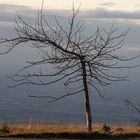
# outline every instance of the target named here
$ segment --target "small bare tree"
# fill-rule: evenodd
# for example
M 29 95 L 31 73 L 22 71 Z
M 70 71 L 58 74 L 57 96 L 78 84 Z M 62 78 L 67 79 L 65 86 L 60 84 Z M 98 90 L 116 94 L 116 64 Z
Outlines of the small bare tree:
M 131 101 L 127 99 L 124 100 L 124 101 L 127 106 L 132 108 L 132 109 L 136 111 L 134 112 L 138 112 L 136 113 L 140 114 L 140 104 L 138 103 L 134 103 Z M 140 125 L 140 119 L 139 119 L 137 120 L 136 120 L 138 125 Z
M 37 61 L 33 62 L 28 61 L 26 66 L 19 70 L 12 78 L 17 83 L 12 87 L 29 84 L 34 85 L 48 85 L 63 80 L 67 93 L 60 97 L 47 96 L 43 96 L 43 98 L 50 98 L 50 102 L 53 102 L 68 96 L 73 95 L 80 93 L 83 94 L 84 98 L 85 110 L 87 129 L 90 133 L 92 130 L 92 119 L 89 98 L 89 88 L 92 87 L 98 92 L 101 97 L 103 97 L 98 88 L 99 85 L 104 86 L 110 85 L 114 81 L 121 81 L 126 78 L 109 74 L 109 69 L 121 69 L 130 68 L 129 66 L 125 66 L 118 62 L 122 62 L 129 61 L 135 58 L 128 59 L 117 54 L 118 50 L 120 50 L 123 42 L 126 36 L 128 31 L 118 33 L 118 27 L 112 25 L 109 31 L 105 29 L 101 29 L 97 26 L 96 32 L 89 36 L 85 35 L 85 24 L 79 22 L 76 18 L 79 13 L 79 9 L 74 11 L 74 7 L 72 11 L 72 16 L 68 18 L 68 22 L 66 27 L 60 24 L 59 20 L 54 18 L 57 26 L 53 27 L 48 23 L 46 18 L 43 13 L 43 8 L 39 13 L 37 23 L 33 25 L 28 24 L 25 20 L 18 16 L 18 20 L 16 20 L 16 25 L 15 29 L 17 36 L 10 38 L 1 38 L 1 44 L 5 44 L 8 43 L 8 50 L 4 52 L 1 52 L 1 54 L 5 54 L 11 51 L 19 45 L 24 43 L 25 44 L 24 48 L 30 42 L 34 48 L 36 48 L 40 56 Z M 43 65 L 50 65 L 55 66 L 55 71 L 47 72 L 49 71 L 40 70 L 37 72 L 29 71 L 31 72 L 26 73 L 26 71 L 37 66 L 41 66 Z M 49 80 L 52 79 L 52 81 Z

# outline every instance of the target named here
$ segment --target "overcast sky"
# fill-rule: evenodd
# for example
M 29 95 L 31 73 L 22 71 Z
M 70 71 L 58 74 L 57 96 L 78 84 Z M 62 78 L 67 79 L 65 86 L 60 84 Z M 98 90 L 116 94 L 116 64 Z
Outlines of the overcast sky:
M 49 0 L 44 0 L 44 12 L 48 17 L 48 21 L 52 22 L 52 20 L 55 16 L 59 19 L 60 19 L 62 25 L 66 23 L 65 19 L 71 14 L 72 3 L 74 2 L 74 4 L 76 8 L 81 4 L 80 12 L 79 17 L 80 20 L 85 22 L 87 27 L 87 32 L 92 34 L 97 26 L 101 26 L 107 28 L 108 28 L 114 23 L 120 27 L 120 32 L 129 28 L 130 28 L 130 30 L 124 44 L 126 54 L 126 51 L 128 56 L 134 53 L 135 54 L 139 54 L 140 52 L 140 45 L 139 47 L 140 41 L 139 37 L 140 35 L 140 1 L 138 0 L 129 1 L 128 3 L 128 0 L 112 0 L 114 1 L 108 0 L 55 0 L 55 1 Z M 37 15 L 37 9 L 39 9 L 41 5 L 41 0 L 1 0 L 0 3 L 0 35 L 5 36 L 3 35 L 9 36 L 13 35 L 14 23 L 15 18 L 17 17 L 17 13 L 19 13 L 24 19 L 26 21 L 30 24 L 34 24 L 34 21 Z M 5 62 L 1 60 L 0 63 L 5 64 L 7 64 Z M 12 61 L 11 64 L 13 64 Z
M 80 12 L 79 16 L 79 20 L 84 21 L 86 25 L 87 29 L 87 33 L 92 33 L 94 32 L 96 27 L 99 26 L 103 27 L 108 28 L 114 23 L 118 26 L 120 27 L 120 32 L 126 30 L 130 27 L 130 30 L 124 44 L 125 52 L 129 56 L 135 54 L 139 54 L 140 52 L 140 45 L 139 47 L 140 41 L 139 37 L 140 35 L 140 1 L 138 0 L 129 1 L 128 3 L 128 0 L 112 0 L 114 1 L 108 0 L 68 0 L 54 0 L 56 1 L 48 0 L 44 0 L 44 14 L 46 14 L 48 18 L 47 19 L 50 23 L 54 23 L 52 22 L 55 16 L 59 19 L 62 25 L 66 25 L 67 18 L 69 15 L 70 17 L 73 1 L 76 8 L 81 4 Z M 17 13 L 19 13 L 24 19 L 26 21 L 30 24 L 34 24 L 34 22 L 37 16 L 37 10 L 40 9 L 41 4 L 41 0 L 1 0 L 0 3 L 0 35 L 5 36 L 9 36 L 13 35 L 14 23 L 15 18 L 17 17 Z M 4 61 L 1 59 L 0 63 L 6 65 L 5 61 L 7 60 L 9 65 L 16 63 L 16 61 L 10 63 L 8 59 L 8 58 Z M 19 56 L 18 53 L 17 56 Z
M 129 56 L 133 56 L 136 54 L 140 54 L 140 0 L 53 0 L 44 0 L 44 13 L 48 16 L 47 20 L 52 23 L 55 16 L 56 16 L 63 26 L 66 24 L 67 18 L 71 13 L 72 5 L 73 1 L 76 9 L 81 3 L 79 18 L 80 21 L 85 22 L 87 28 L 87 33 L 93 33 L 97 26 L 102 27 L 108 28 L 114 23 L 120 27 L 120 32 L 126 30 L 130 28 L 128 35 L 124 43 L 124 48 L 123 50 L 125 55 Z M 35 19 L 37 15 L 37 11 L 41 6 L 41 0 L 0 0 L 0 36 L 13 36 L 14 22 L 18 12 L 23 18 L 26 21 L 30 24 L 34 24 Z M 5 56 L 0 56 L 0 90 L 7 86 L 7 83 L 9 83 L 9 79 L 6 79 L 5 75 L 13 74 L 15 72 L 21 67 L 28 58 L 35 57 L 30 54 L 31 50 L 20 49 L 22 50 L 12 51 L 15 53 L 11 53 Z M 126 82 L 119 85 L 119 88 L 116 86 L 108 89 L 108 91 L 112 96 L 117 98 L 118 94 L 118 99 L 128 97 L 128 96 L 133 97 L 139 96 L 140 86 L 139 87 L 140 79 L 140 68 L 137 68 L 126 72 L 130 76 L 131 82 Z M 1 95 L 5 93 L 0 91 L 0 98 L 2 101 Z M 135 61 L 140 63 L 140 57 Z M 53 92 L 56 92 L 56 90 L 52 88 Z M 28 90 L 24 89 L 26 92 L 30 92 Z M 7 90 L 10 94 L 11 90 Z
M 130 30 L 129 36 L 128 43 L 132 42 L 136 44 L 134 45 L 138 45 L 139 41 L 138 37 L 140 29 L 139 30 L 140 24 L 140 1 L 138 0 L 129 1 L 128 3 L 128 0 L 54 0 L 56 1 L 48 0 L 44 0 L 44 9 L 48 10 L 46 13 L 52 17 L 57 16 L 69 16 L 70 14 L 69 10 L 73 9 L 72 8 L 73 1 L 76 8 L 81 4 L 81 8 L 80 9 L 81 11 L 79 17 L 82 17 L 82 19 L 86 20 L 89 25 L 89 22 L 92 27 L 92 28 L 98 25 L 104 25 L 105 27 L 114 23 L 118 25 L 122 25 L 126 27 L 127 28 L 131 27 L 131 32 Z M 0 3 L 0 26 L 4 27 L 10 24 L 14 24 L 10 22 L 12 22 L 15 20 L 17 12 L 22 15 L 23 15 L 26 20 L 31 20 L 31 18 L 35 18 L 37 14 L 36 10 L 40 8 L 41 6 L 41 0 L 1 0 Z M 6 22 L 7 24 L 4 23 Z
M 82 6 L 82 9 L 94 9 L 99 7 L 103 7 L 108 9 L 111 10 L 116 10 L 131 11 L 140 10 L 139 5 L 140 5 L 140 1 L 138 0 L 134 0 L 130 1 L 126 0 L 54 0 L 56 1 L 50 0 L 44 0 L 46 7 L 52 9 L 64 9 L 71 8 L 72 3 L 73 3 L 74 1 L 75 5 L 79 5 L 80 2 Z M 36 8 L 40 7 L 41 3 L 41 0 L 10 0 L 1 0 L 1 3 L 10 4 L 22 5 L 31 6 L 34 8 Z

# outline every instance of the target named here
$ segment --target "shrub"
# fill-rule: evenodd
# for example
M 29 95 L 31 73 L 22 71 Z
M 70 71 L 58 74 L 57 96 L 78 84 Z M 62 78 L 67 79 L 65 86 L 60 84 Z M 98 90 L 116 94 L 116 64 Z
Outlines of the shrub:
M 102 130 L 105 134 L 109 134 L 112 133 L 111 130 L 110 126 L 106 125 L 106 123 L 102 126 Z
M 6 134 L 10 133 L 10 127 L 5 123 L 4 122 L 1 126 L 0 131 L 1 136 L 2 134 Z

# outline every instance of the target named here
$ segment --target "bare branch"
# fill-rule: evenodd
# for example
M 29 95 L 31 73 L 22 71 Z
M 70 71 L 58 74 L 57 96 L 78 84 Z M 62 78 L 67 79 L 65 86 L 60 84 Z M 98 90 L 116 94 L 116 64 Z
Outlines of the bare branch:
M 133 108 L 136 112 L 140 113 L 140 108 L 138 107 L 136 107 L 138 106 L 134 104 L 129 100 L 125 99 L 125 101 L 126 105 L 127 105 Z

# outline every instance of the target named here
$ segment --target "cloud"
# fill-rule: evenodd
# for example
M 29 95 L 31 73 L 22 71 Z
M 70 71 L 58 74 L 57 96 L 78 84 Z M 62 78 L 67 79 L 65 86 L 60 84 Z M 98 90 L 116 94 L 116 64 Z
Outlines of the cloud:
M 29 10 L 32 8 L 28 6 L 23 6 L 17 5 L 19 6 L 15 5 L 5 4 L 0 4 L 0 13 L 1 11 L 5 12 L 3 11 L 7 12 L 18 11 L 22 9 L 23 11 L 24 9 L 27 10 L 28 9 Z
M 26 6 L 12 5 L 8 4 L 10 5 L 4 4 L 0 4 L 0 22 L 13 22 L 16 18 L 18 13 L 23 19 L 25 19 L 27 21 L 31 22 L 30 23 L 37 18 L 38 13 L 38 9 L 32 9 L 32 7 Z M 44 9 L 43 12 L 46 16 L 47 14 L 47 18 L 62 17 L 66 17 L 70 15 L 71 15 L 72 11 L 70 10 L 62 10 L 48 9 Z
M 84 20 L 86 22 L 87 28 L 87 32 L 92 33 L 90 32 L 94 31 L 97 26 L 98 25 L 102 27 L 108 28 L 113 24 L 111 23 L 116 23 L 118 26 L 123 27 L 127 30 L 130 25 L 132 27 L 132 31 L 130 36 L 128 40 L 129 44 L 139 44 L 139 38 L 133 36 L 139 36 L 140 30 L 140 11 L 129 12 L 119 11 L 110 11 L 103 8 L 100 8 L 92 10 L 84 11 L 81 10 L 78 18 L 82 21 Z M 30 8 L 32 7 L 24 6 L 10 5 L 0 4 L 0 34 L 2 34 L 7 30 L 6 36 L 9 32 L 13 26 L 14 21 L 17 17 L 16 13 L 18 12 L 25 21 L 31 25 L 35 23 L 37 17 L 38 11 L 35 9 Z M 54 21 L 54 17 L 55 17 L 60 21 L 61 25 L 65 26 L 67 25 L 66 21 L 67 23 L 68 16 L 70 16 L 72 12 L 71 10 L 66 10 L 44 9 L 44 12 L 47 18 L 46 18 L 50 25 L 54 25 L 55 27 Z
M 107 7 L 114 6 L 117 4 L 113 2 L 107 2 L 105 3 L 98 4 L 101 6 Z
M 116 10 L 118 11 L 110 11 L 103 8 L 98 8 L 98 9 L 86 11 L 83 13 L 83 16 L 87 18 L 102 18 L 111 19 L 109 18 L 114 19 L 114 18 L 117 19 L 140 19 L 140 11 L 128 12 L 122 11 Z
M 96 8 L 98 9 L 83 11 L 81 9 L 79 17 L 82 18 L 102 19 L 107 19 L 105 20 L 112 19 L 116 19 L 120 20 L 121 19 L 125 19 L 140 20 L 140 11 L 127 12 L 123 11 L 118 11 L 120 10 L 115 11 L 111 11 L 104 8 Z M 30 18 L 34 18 L 35 19 L 37 15 L 38 10 L 36 9 L 32 9 L 31 7 L 27 6 L 20 6 L 14 5 L 0 4 L 0 21 L 7 21 L 15 19 L 17 12 L 22 16 L 29 19 L 27 20 L 30 20 Z M 66 17 L 71 15 L 72 11 L 70 10 L 63 10 L 48 9 L 44 9 L 44 11 L 43 11 L 47 16 L 51 18 L 58 17 Z M 102 3 L 101 5 L 111 6 L 116 4 L 112 2 L 109 3 Z
M 0 4 L 0 22 L 14 22 L 14 21 L 16 18 L 18 13 L 19 13 L 24 17 L 30 19 L 34 16 L 34 11 L 31 7 L 25 6 L 21 6 L 6 4 Z

